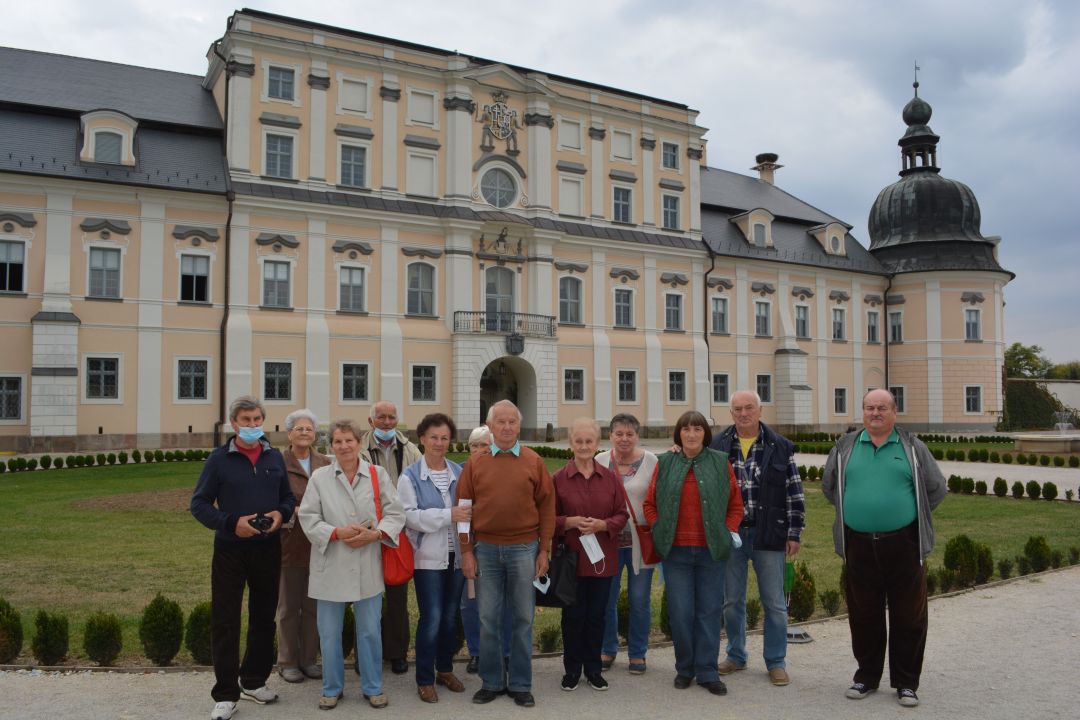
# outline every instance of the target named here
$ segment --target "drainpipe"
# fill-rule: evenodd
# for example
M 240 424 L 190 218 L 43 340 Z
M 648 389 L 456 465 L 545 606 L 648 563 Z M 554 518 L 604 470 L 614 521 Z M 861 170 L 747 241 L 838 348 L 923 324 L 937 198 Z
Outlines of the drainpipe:
M 711 367 L 711 350 L 709 336 L 710 329 L 709 288 L 709 278 L 711 274 L 715 269 L 716 255 L 707 241 L 703 237 L 703 242 L 709 254 L 710 260 L 710 268 L 704 273 L 703 294 L 704 301 L 703 305 L 704 311 L 702 315 L 704 320 L 704 341 L 706 345 L 706 352 L 707 382 L 709 386 L 710 408 L 711 411 L 712 388 L 711 384 L 712 380 Z M 710 412 L 710 422 L 715 424 L 714 420 L 711 416 Z
M 227 208 L 227 216 L 224 235 L 224 309 L 219 329 L 218 411 L 214 426 L 214 447 L 221 446 L 224 441 L 224 419 L 227 411 L 226 380 L 227 327 L 230 315 L 231 242 L 231 229 L 235 194 L 232 188 L 228 153 L 230 82 L 233 71 L 227 59 L 220 51 L 221 39 L 213 44 L 213 53 L 224 63 L 225 85 L 223 106 L 223 124 L 224 128 L 223 153 L 225 160 L 225 175 Z
M 890 275 L 888 278 L 888 283 L 883 298 L 883 306 L 885 314 L 884 351 L 884 363 L 885 389 L 888 390 L 890 386 L 890 342 L 889 305 L 888 300 L 894 276 Z

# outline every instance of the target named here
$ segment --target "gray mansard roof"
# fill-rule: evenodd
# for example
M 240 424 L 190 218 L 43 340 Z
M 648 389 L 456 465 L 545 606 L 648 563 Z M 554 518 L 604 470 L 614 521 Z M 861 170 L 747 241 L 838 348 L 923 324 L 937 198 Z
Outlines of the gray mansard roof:
M 804 265 L 886 275 L 885 268 L 849 233 L 845 233 L 845 255 L 829 255 L 809 230 L 823 224 L 838 222 L 850 228 L 848 224 L 757 178 L 706 166 L 701 172 L 702 228 L 704 239 L 714 253 L 720 256 L 763 259 Z M 772 228 L 773 248 L 763 248 L 750 245 L 732 218 L 757 208 L 768 210 L 774 217 Z

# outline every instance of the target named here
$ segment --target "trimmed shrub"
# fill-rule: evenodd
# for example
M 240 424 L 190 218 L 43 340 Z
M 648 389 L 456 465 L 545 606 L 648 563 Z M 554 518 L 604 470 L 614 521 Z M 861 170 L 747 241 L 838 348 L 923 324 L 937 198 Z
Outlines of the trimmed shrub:
M 1016 563 L 1018 575 L 1025 576 L 1031 572 L 1031 567 L 1028 558 L 1023 555 L 1018 555 L 1016 558 Z
M 1008 485 L 1004 478 L 998 477 L 994 480 L 993 491 L 997 497 L 1004 497 L 1008 492 Z
M 980 455 L 978 449 L 972 448 L 967 451 L 967 460 L 970 462 L 975 462 L 979 461 Z
M 756 629 L 761 619 L 763 609 L 759 598 L 749 598 L 746 603 L 746 621 L 748 629 Z
M 62 469 L 64 466 L 64 458 L 60 457 L 56 457 L 53 463 L 54 468 L 58 469 Z
M 42 469 L 46 470 L 50 469 L 52 464 L 52 460 L 51 456 L 46 454 L 41 457 L 40 461 Z
M 198 604 L 193 608 L 186 621 L 185 646 L 190 653 L 194 662 L 199 665 L 212 665 L 211 638 L 210 632 L 211 624 L 211 602 L 204 602 Z
M 1028 497 L 1033 500 L 1039 499 L 1041 492 L 1041 487 L 1038 482 L 1034 480 L 1030 480 L 1026 485 L 1026 492 Z
M 828 616 L 832 617 L 838 613 L 840 605 L 840 595 L 838 590 L 834 589 L 829 589 L 822 592 L 819 597 L 822 607 Z
M 109 666 L 113 665 L 122 648 L 122 632 L 120 620 L 116 615 L 102 612 L 97 612 L 88 617 L 84 631 L 84 649 L 88 657 L 96 662 L 101 666 Z
M 978 585 L 984 584 L 992 578 L 994 569 L 992 551 L 989 545 L 982 543 L 976 543 L 976 566 L 975 583 Z
M 1065 463 L 1064 457 L 1060 456 L 1053 456 L 1053 463 L 1055 467 L 1064 467 Z
M 974 584 L 977 567 L 977 550 L 976 545 L 965 533 L 952 538 L 947 542 L 944 553 L 944 567 L 951 571 L 956 582 L 961 587 L 968 587 Z
M 1080 468 L 1080 457 L 1073 455 L 1068 458 L 1068 466 L 1071 468 Z
M 947 567 L 942 567 L 937 569 L 937 582 L 941 593 L 946 593 L 950 591 L 954 584 L 954 575 Z
M 947 480 L 947 488 L 949 493 L 958 494 L 961 490 L 962 484 L 962 480 L 959 476 L 954 474 L 949 476 Z
M 7 471 L 7 467 L 5 463 L 1 462 L 0 463 L 0 474 L 2 474 Z
M 992 451 L 989 455 L 989 461 L 993 463 L 1000 463 L 1000 454 L 996 451 Z
M 941 449 L 937 448 L 931 448 L 931 452 L 935 460 L 940 460 L 944 459 L 944 453 Z
M 938 577 L 936 571 L 927 568 L 925 572 L 925 579 L 928 596 L 937 594 L 937 581 Z
M 116 464 L 117 456 L 113 453 L 109 453 L 106 458 L 108 465 L 112 465 Z
M 83 458 L 83 466 L 92 467 L 95 463 L 95 459 L 93 455 L 84 455 Z
M 1017 459 L 1018 464 L 1022 465 L 1026 465 L 1028 464 L 1027 460 L 1027 456 L 1022 453 L 1019 453 Z
M 945 452 L 945 459 L 949 461 L 955 461 L 955 452 L 952 448 L 948 448 Z
M 38 464 L 38 460 L 36 458 L 32 458 L 27 460 L 25 466 L 27 470 L 32 471 L 37 469 Z
M 1055 500 L 1058 495 L 1058 489 L 1055 483 L 1051 482 L 1046 482 L 1042 485 L 1041 492 L 1042 498 L 1049 501 Z
M 117 460 L 120 465 L 127 464 L 128 460 L 128 454 L 124 451 L 120 451 L 117 455 Z
M 1011 493 L 1014 499 L 1021 499 L 1024 495 L 1024 484 L 1020 481 L 1014 481 L 1014 482 L 1011 488 Z
M 1032 572 L 1042 572 L 1050 567 L 1051 559 L 1051 550 L 1045 537 L 1043 536 L 1031 536 L 1026 543 L 1024 549 L 1024 557 L 1029 561 Z
M 96 456 L 96 463 L 98 466 L 102 466 L 106 465 L 107 461 L 107 456 L 103 453 L 98 453 Z
M 18 469 L 18 465 L 17 458 L 10 458 L 7 462 L 8 471 L 13 472 L 17 472 L 19 468 Z
M 0 664 L 11 664 L 22 651 L 23 641 L 23 631 L 20 613 L 3 598 L 0 598 Z
M 1009 453 L 1002 453 L 1001 459 L 1004 464 L 1012 464 L 1013 460 L 1013 456 Z
M 796 562 L 795 567 L 795 579 L 790 594 L 788 612 L 798 622 L 808 619 L 812 616 L 816 602 L 816 590 L 813 576 L 806 562 Z
M 146 657 L 157 666 L 167 666 L 179 651 L 183 635 L 183 614 L 179 604 L 159 594 L 144 608 L 139 628 L 139 635 Z
M 67 617 L 58 613 L 49 613 L 40 609 L 35 618 L 35 636 L 31 645 L 32 652 L 39 665 L 53 666 L 64 660 L 69 650 L 69 623 Z
M 537 638 L 538 649 L 543 653 L 553 653 L 557 651 L 560 645 L 561 639 L 561 627 L 558 625 L 550 625 L 541 629 Z
M 1047 455 L 1040 455 L 1039 460 L 1039 464 L 1042 466 L 1049 466 L 1050 462 L 1050 457 Z
M 1066 489 L 1064 496 L 1066 501 L 1072 501 L 1074 497 L 1074 491 L 1071 489 Z
M 1013 561 L 1007 558 L 1000 559 L 997 564 L 998 572 L 1001 579 L 1007 579 L 1011 576 L 1013 565 Z
M 154 451 L 154 461 L 159 463 L 164 461 L 164 452 L 160 449 Z
M 170 451 L 166 451 L 164 454 L 164 460 L 167 462 L 173 462 L 176 458 L 174 452 Z
M 628 591 L 624 587 L 621 591 L 617 600 L 617 631 L 619 636 L 628 640 L 629 626 L 629 619 L 630 613 Z
M 141 452 L 137 449 L 132 451 L 132 459 L 135 464 L 139 464 L 142 460 L 142 456 Z
M 961 479 L 961 490 L 963 494 L 968 495 L 973 494 L 975 486 L 975 482 L 973 478 L 967 477 Z
M 152 450 L 147 450 L 144 454 L 143 458 L 144 462 L 149 464 L 154 462 L 154 454 Z
M 1064 563 L 1064 553 L 1059 549 L 1053 549 L 1051 552 L 1050 563 L 1051 567 L 1055 569 L 1060 568 Z
M 977 495 L 984 496 L 987 494 L 988 487 L 985 481 L 980 480 L 975 482 L 975 491 Z
M 1080 563 L 1080 547 L 1075 546 L 1071 546 L 1068 551 L 1068 559 L 1069 565 L 1075 565 Z
M 1033 466 L 1037 465 L 1037 456 L 1033 453 L 1028 453 L 1027 459 L 1028 465 Z
M 989 461 L 989 452 L 987 448 L 983 448 L 978 450 L 978 458 L 979 462 L 983 462 L 984 463 Z

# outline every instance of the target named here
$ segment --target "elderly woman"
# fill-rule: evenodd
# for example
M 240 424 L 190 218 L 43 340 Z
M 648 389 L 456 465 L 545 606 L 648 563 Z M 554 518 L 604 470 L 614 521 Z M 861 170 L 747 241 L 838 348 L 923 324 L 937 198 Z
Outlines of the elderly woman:
M 416 428 L 424 453 L 420 460 L 405 468 L 397 484 L 398 497 L 404 509 L 407 535 L 414 548 L 414 580 L 419 616 L 415 639 L 415 671 L 419 698 L 428 703 L 439 702 L 435 684 L 444 686 L 452 692 L 464 692 L 464 684 L 453 674 L 453 658 L 457 646 L 456 617 L 465 580 L 460 568 L 460 554 L 456 529 L 457 523 L 471 520 L 471 507 L 457 507 L 456 489 L 461 466 L 447 459 L 446 454 L 457 430 L 453 420 L 441 412 L 424 416 Z
M 568 551 L 577 553 L 577 598 L 574 604 L 563 609 L 561 618 L 564 652 L 564 675 L 560 686 L 567 692 L 577 688 L 583 670 L 589 686 L 596 690 L 607 690 L 608 684 L 602 675 L 601 651 L 610 585 L 619 567 L 617 539 L 628 521 L 627 499 L 622 482 L 610 469 L 594 461 L 601 429 L 592 418 L 577 418 L 571 425 L 569 438 L 574 459 L 553 476 L 556 499 L 556 516 L 555 537 L 564 539 Z M 583 539 L 590 536 L 596 540 L 604 556 L 594 563 L 583 546 Z
M 301 526 L 312 544 L 308 594 L 317 601 L 318 625 L 323 664 L 323 688 L 318 707 L 326 709 L 334 708 L 342 695 L 344 680 L 342 633 L 345 608 L 352 603 L 355 618 L 356 648 L 362 676 L 363 695 L 374 708 L 384 707 L 389 703 L 382 691 L 381 608 L 384 588 L 381 543 L 395 547 L 404 524 L 404 514 L 396 496 L 393 479 L 360 457 L 361 427 L 353 420 L 340 420 L 330 424 L 329 437 L 335 461 L 312 474 L 299 512 Z
M 629 521 L 617 539 L 618 551 L 618 567 L 609 594 L 601 658 L 603 668 L 608 669 L 614 661 L 618 646 L 618 627 L 617 606 L 623 569 L 627 569 L 627 582 L 629 606 L 629 626 L 627 651 L 629 660 L 628 670 L 632 674 L 643 674 L 646 670 L 646 654 L 651 623 L 651 595 L 654 566 L 643 563 L 636 525 L 645 522 L 643 502 L 657 463 L 656 455 L 638 446 L 640 423 L 632 414 L 617 414 L 610 420 L 609 429 L 611 450 L 597 455 L 595 462 L 610 469 L 622 482 L 632 512 Z
M 282 560 L 277 614 L 278 634 L 278 672 L 285 681 L 292 683 L 302 682 L 305 677 L 320 679 L 323 673 L 317 662 L 319 638 L 316 622 L 316 602 L 308 596 L 308 581 L 311 544 L 296 523 L 295 515 L 281 530 Z M 312 472 L 331 463 L 331 459 L 313 449 L 317 434 L 318 421 L 308 408 L 291 412 L 285 419 L 285 427 L 290 445 L 283 453 L 291 488 L 299 504 L 303 498 Z
M 725 562 L 742 519 L 743 509 L 740 489 L 726 453 L 708 449 L 712 434 L 706 419 L 700 412 L 688 411 L 677 420 L 673 442 L 682 452 L 667 452 L 660 456 L 643 505 L 644 514 L 653 531 L 655 548 L 662 558 L 663 572 L 668 591 L 668 609 L 675 654 L 676 674 L 674 687 L 686 689 L 693 680 L 714 695 L 725 695 L 727 690 L 718 673 L 719 641 L 724 593 Z

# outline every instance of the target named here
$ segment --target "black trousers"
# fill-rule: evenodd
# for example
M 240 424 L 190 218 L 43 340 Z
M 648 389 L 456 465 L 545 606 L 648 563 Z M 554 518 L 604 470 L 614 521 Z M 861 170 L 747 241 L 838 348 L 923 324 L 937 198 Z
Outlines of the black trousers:
M 566 674 L 580 678 L 583 669 L 586 674 L 599 674 L 602 670 L 601 651 L 605 625 L 605 619 L 609 593 L 613 578 L 578 576 L 577 581 L 577 600 L 575 605 L 563 609 L 561 622 L 564 650 L 564 669 Z
M 385 609 L 382 614 L 381 627 L 384 660 L 389 661 L 406 659 L 409 647 L 410 637 L 410 631 L 408 611 L 408 582 L 400 585 L 385 585 Z
M 216 702 L 240 700 L 240 684 L 250 690 L 264 686 L 274 665 L 275 617 L 279 591 L 281 546 L 277 536 L 265 541 L 250 541 L 233 546 L 216 543 L 212 562 L 211 615 L 212 654 L 216 680 L 211 695 Z M 242 663 L 240 657 L 241 610 L 245 586 L 248 590 L 248 626 L 246 646 Z
M 928 628 L 928 615 L 925 573 L 921 561 L 917 525 L 914 523 L 893 533 L 876 537 L 846 528 L 846 594 L 853 653 L 859 666 L 853 679 L 872 688 L 879 687 L 887 648 L 889 658 L 891 687 L 918 690 Z

